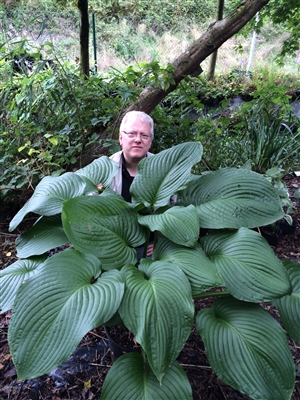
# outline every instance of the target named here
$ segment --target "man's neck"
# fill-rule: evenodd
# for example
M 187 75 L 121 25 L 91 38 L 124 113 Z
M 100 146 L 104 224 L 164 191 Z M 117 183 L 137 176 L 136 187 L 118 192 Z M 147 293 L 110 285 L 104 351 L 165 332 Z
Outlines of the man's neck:
M 128 171 L 130 175 L 131 176 L 135 176 L 137 175 L 138 167 L 138 162 L 136 163 L 132 162 L 130 163 L 126 161 L 125 160 L 125 164 L 126 168 Z
M 125 164 L 125 166 L 131 177 L 132 176 L 136 176 L 138 171 L 138 165 L 140 161 L 140 159 L 125 159 L 124 154 L 123 155 L 123 161 Z

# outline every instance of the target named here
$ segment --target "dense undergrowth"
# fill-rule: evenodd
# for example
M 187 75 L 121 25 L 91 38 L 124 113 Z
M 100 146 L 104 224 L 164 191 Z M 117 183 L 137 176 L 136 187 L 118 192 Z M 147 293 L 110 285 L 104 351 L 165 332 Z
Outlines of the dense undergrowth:
M 82 153 L 93 143 L 100 142 L 104 153 L 108 155 L 119 149 L 116 131 L 110 128 L 112 123 L 139 95 L 145 87 L 159 85 L 168 88 L 172 67 L 162 56 L 180 51 L 200 33 L 195 31 L 194 22 L 203 30 L 216 10 L 215 2 L 206 2 L 205 10 L 198 2 L 187 2 L 179 7 L 170 1 L 160 14 L 155 1 L 147 10 L 143 10 L 143 2 L 137 2 L 134 13 L 120 7 L 118 19 L 108 8 L 105 19 L 96 3 L 90 3 L 98 19 L 97 39 L 108 53 L 99 55 L 102 60 L 110 58 L 111 67 L 95 72 L 87 79 L 80 75 L 80 68 L 74 61 L 73 47 L 78 47 L 76 16 L 74 9 L 65 9 L 68 13 L 62 25 L 62 12 L 54 14 L 53 1 L 43 1 L 43 14 L 34 2 L 24 3 L 21 8 L 1 10 L 2 22 L 0 57 L 0 202 L 9 203 L 13 200 L 26 198 L 45 175 L 57 175 L 80 167 Z M 223 72 L 217 74 L 213 81 L 207 81 L 205 72 L 195 78 L 188 77 L 150 113 L 155 121 L 155 139 L 151 149 L 155 153 L 185 141 L 202 141 L 205 156 L 200 164 L 195 167 L 195 171 L 212 170 L 228 166 L 246 166 L 264 174 L 272 166 L 286 171 L 300 168 L 297 153 L 300 145 L 299 132 L 299 119 L 292 111 L 291 102 L 298 100 L 300 84 L 297 74 L 288 72 L 288 67 L 280 70 L 270 61 L 276 56 L 270 50 L 270 42 L 274 35 L 274 27 L 270 24 L 265 27 L 256 55 L 262 54 L 272 68 L 261 62 L 251 73 L 246 72 L 244 61 L 237 59 L 243 44 L 245 49 L 250 43 L 249 39 L 234 38 L 230 44 L 226 43 L 219 52 L 218 65 L 223 67 Z M 52 22 L 51 33 L 56 41 L 55 45 L 45 40 L 50 18 Z M 15 72 L 15 58 L 23 65 L 23 70 Z M 28 67 L 25 60 L 29 52 L 33 64 Z M 169 53 L 160 45 L 168 40 Z M 27 19 L 34 9 L 37 13 L 34 18 Z M 179 34 L 185 31 L 189 32 L 189 39 Z M 61 35 L 68 29 L 68 41 Z M 119 60 L 123 66 L 117 68 L 114 60 Z M 183 29 L 191 15 L 188 30 Z M 50 56 L 51 65 L 45 61 Z M 29 33 L 28 24 L 33 27 Z
M 146 85 L 168 84 L 168 78 L 163 82 L 157 78 L 164 69 L 157 62 L 128 67 L 124 72 L 111 70 L 104 74 L 93 75 L 86 81 L 80 74 L 79 69 L 66 63 L 57 65 L 55 69 L 40 70 L 36 69 L 29 75 L 16 74 L 2 85 L 0 101 L 2 111 L 0 124 L 1 198 L 8 201 L 18 193 L 15 189 L 23 190 L 33 188 L 44 175 L 57 175 L 78 166 L 82 151 L 93 142 L 100 142 L 108 155 L 118 149 L 117 132 L 106 130 L 112 122 L 140 93 Z M 155 153 L 185 141 L 202 141 L 205 151 L 205 159 L 198 167 L 200 171 L 206 169 L 214 170 L 226 166 L 241 166 L 249 161 L 255 171 L 264 173 L 269 167 L 295 168 L 299 165 L 298 150 L 300 145 L 299 134 L 299 118 L 293 114 L 290 102 L 297 99 L 297 87 L 287 84 L 289 77 L 281 76 L 282 82 L 280 86 L 268 72 L 251 76 L 237 71 L 209 82 L 203 77 L 187 78 L 151 112 L 155 122 L 155 138 L 152 149 Z M 4 63 L 1 67 L 1 74 L 7 73 L 10 64 Z

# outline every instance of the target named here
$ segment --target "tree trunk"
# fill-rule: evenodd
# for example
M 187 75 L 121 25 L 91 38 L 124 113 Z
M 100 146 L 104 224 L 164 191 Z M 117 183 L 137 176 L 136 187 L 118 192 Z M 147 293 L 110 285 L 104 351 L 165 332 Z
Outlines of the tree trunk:
M 202 72 L 200 64 L 204 60 L 221 46 L 225 42 L 246 25 L 256 14 L 261 8 L 267 4 L 271 0 L 244 0 L 236 9 L 223 19 L 212 24 L 202 36 L 192 43 L 192 45 L 172 63 L 175 68 L 173 75 L 175 83 L 165 90 L 160 87 L 153 88 L 149 87 L 144 90 L 139 97 L 125 112 L 136 109 L 150 113 L 162 99 L 175 89 L 183 78 L 187 75 L 196 76 Z
M 80 57 L 81 69 L 83 74 L 88 77 L 89 75 L 89 27 L 88 4 L 88 0 L 78 0 L 77 6 L 80 12 L 80 18 L 81 16 L 80 23 Z
M 203 61 L 214 52 L 225 42 L 246 25 L 256 14 L 259 10 L 269 3 L 270 0 L 243 0 L 240 5 L 225 18 L 210 25 L 206 32 L 202 36 L 192 43 L 192 45 L 172 63 L 175 68 L 173 75 L 174 82 L 166 91 L 159 87 L 148 87 L 142 91 L 138 99 L 127 108 L 124 112 L 119 115 L 117 119 L 110 127 L 110 132 L 117 133 L 120 122 L 124 114 L 131 110 L 138 110 L 143 111 L 149 114 L 159 103 L 163 99 L 176 88 L 182 79 L 187 75 L 195 76 L 199 75 L 202 71 L 200 64 Z M 104 152 L 100 145 L 89 146 L 83 154 L 83 160 L 84 164 L 92 161 L 92 159 Z M 103 137 L 106 136 L 104 131 Z
M 214 79 L 216 63 L 217 61 L 217 56 L 218 50 L 217 50 L 212 54 L 211 59 L 211 61 L 210 66 L 207 77 L 208 80 L 212 80 Z M 224 5 L 225 0 L 219 0 L 218 7 L 218 13 L 217 20 L 221 20 L 223 19 Z

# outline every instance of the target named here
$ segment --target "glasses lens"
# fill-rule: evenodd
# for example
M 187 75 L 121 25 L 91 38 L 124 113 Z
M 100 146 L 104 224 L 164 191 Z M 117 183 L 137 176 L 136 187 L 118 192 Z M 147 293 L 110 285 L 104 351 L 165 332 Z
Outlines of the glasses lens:
M 126 133 L 128 137 L 131 138 L 136 138 L 138 135 L 138 133 L 134 132 L 125 132 L 124 130 L 125 135 Z M 146 140 L 148 140 L 150 136 L 146 134 L 140 134 L 141 139 Z

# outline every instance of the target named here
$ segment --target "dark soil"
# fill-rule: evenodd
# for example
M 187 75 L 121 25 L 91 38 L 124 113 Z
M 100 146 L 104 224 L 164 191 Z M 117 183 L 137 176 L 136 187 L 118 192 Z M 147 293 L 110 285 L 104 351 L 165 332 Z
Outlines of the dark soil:
M 0 315 L 0 400 L 57 400 L 61 399 L 84 400 L 99 399 L 103 381 L 112 363 L 106 335 L 103 328 L 96 329 L 87 334 L 74 354 L 67 362 L 47 375 L 32 380 L 17 382 L 16 372 L 12 361 L 7 340 L 7 334 L 10 317 L 10 312 Z M 192 387 L 194 400 L 245 400 L 250 398 L 241 394 L 223 383 L 215 374 L 209 365 L 201 338 L 193 330 L 187 343 L 179 356 L 178 360 L 187 373 Z M 300 263 L 300 204 L 295 204 L 295 209 L 298 213 L 295 219 L 296 223 L 296 230 L 293 234 L 279 235 L 277 244 L 272 248 L 281 260 L 290 260 Z M 9 234 L 7 230 L 9 222 L 13 215 L 8 211 L 3 214 L 3 209 L 0 221 L 0 241 L 2 249 L 0 263 L 2 269 L 16 261 L 14 241 L 18 234 Z M 290 339 L 290 345 L 298 373 L 292 400 L 300 400 L 300 348 Z M 292 200 L 296 203 L 293 194 L 296 189 L 300 187 L 300 179 L 289 174 L 285 179 Z M 194 302 L 197 309 L 210 306 L 212 301 L 208 299 Z M 275 309 L 270 306 L 266 306 L 273 316 L 280 322 L 278 315 Z M 21 225 L 20 230 L 24 229 Z

